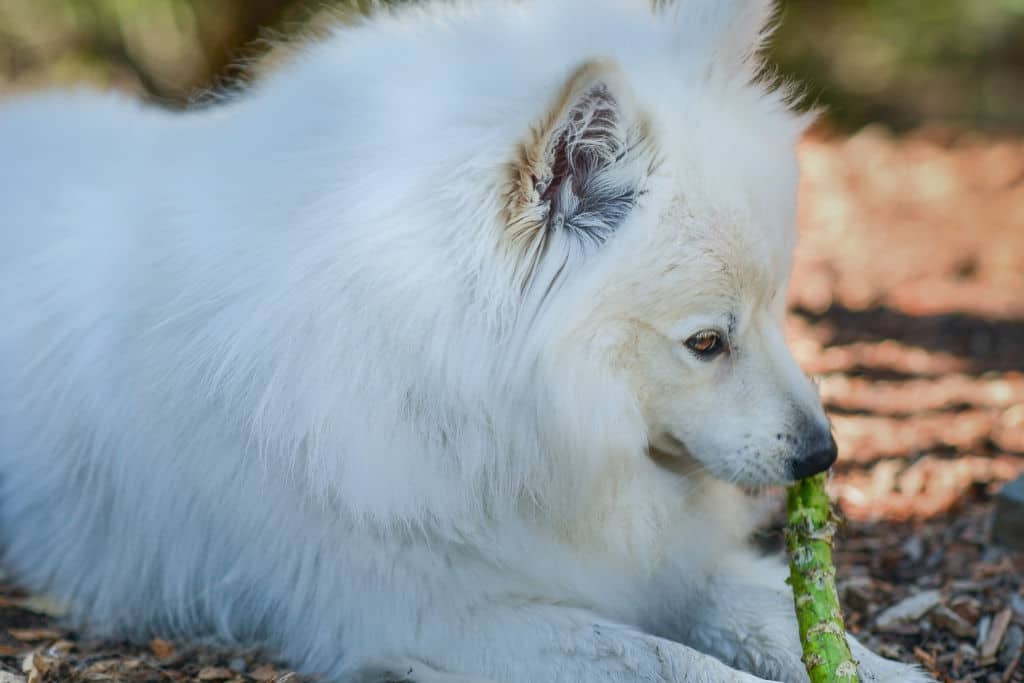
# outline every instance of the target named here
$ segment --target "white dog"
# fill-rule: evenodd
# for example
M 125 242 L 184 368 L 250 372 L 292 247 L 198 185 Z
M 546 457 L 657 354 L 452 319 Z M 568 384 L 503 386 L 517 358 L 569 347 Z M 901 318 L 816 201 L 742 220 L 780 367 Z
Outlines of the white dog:
M 0 515 L 6 562 L 27 586 L 69 600 L 75 620 L 112 637 L 207 637 L 268 647 L 293 665 L 337 681 L 588 681 L 806 681 L 784 567 L 744 546 L 754 516 L 737 485 L 780 484 L 830 466 L 836 450 L 815 392 L 785 348 L 780 325 L 794 239 L 795 143 L 807 120 L 788 111 L 786 93 L 764 84 L 757 55 L 773 8 L 769 0 L 679 0 L 650 7 L 640 0 L 477 0 L 387 12 L 299 48 L 286 66 L 231 102 L 180 116 L 111 96 L 53 93 L 7 103 L 0 112 Z M 880 659 L 851 639 L 864 681 L 926 681 L 913 667 Z

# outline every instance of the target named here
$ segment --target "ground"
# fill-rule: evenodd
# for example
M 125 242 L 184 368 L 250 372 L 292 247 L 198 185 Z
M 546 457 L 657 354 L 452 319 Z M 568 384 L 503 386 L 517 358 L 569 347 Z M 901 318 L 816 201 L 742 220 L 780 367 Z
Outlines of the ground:
M 1021 650 L 1024 645 L 1024 552 L 1011 552 L 990 542 L 994 494 L 1002 483 L 1024 473 L 1024 141 L 929 129 L 896 139 L 870 127 L 847 139 L 815 132 L 802 144 L 801 241 L 795 267 L 789 332 L 798 361 L 821 379 L 821 393 L 834 422 L 841 455 L 830 484 L 846 520 L 837 542 L 838 581 L 850 629 L 883 655 L 923 664 L 941 681 L 1024 682 Z M 12 683 L 4 671 L 38 682 L 120 681 L 138 683 L 185 681 L 300 681 L 298 677 L 252 656 L 154 641 L 147 647 L 94 641 L 62 628 L 52 606 L 7 584 L 0 586 L 0 683 Z M 777 543 L 781 514 L 760 535 L 767 546 Z

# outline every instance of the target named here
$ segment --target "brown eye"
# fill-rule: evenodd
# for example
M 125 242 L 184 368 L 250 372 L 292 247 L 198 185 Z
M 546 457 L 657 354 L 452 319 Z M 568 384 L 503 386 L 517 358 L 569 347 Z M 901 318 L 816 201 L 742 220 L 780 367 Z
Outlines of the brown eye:
M 725 348 L 719 333 L 713 330 L 704 330 L 695 334 L 685 341 L 685 345 L 697 355 L 703 359 L 709 359 L 717 355 Z

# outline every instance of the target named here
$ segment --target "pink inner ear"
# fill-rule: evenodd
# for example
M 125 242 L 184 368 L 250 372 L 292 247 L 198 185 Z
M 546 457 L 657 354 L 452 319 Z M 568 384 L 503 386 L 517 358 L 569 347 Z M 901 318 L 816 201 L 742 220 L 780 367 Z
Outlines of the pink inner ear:
M 618 104 L 605 84 L 598 84 L 585 93 L 568 113 L 567 119 L 552 138 L 547 151 L 551 176 L 536 184 L 541 201 L 548 205 L 549 216 L 567 208 L 560 205 L 560 198 L 564 198 L 563 192 L 568 189 L 573 197 L 579 198 L 585 192 L 588 177 L 617 160 L 623 153 L 623 132 L 619 130 Z M 570 188 L 563 187 L 566 182 L 571 182 Z
M 551 177 L 544 180 L 543 187 L 538 186 L 541 201 L 551 206 L 566 179 L 570 174 L 570 167 L 567 141 L 568 131 L 564 129 L 555 137 L 553 152 L 554 158 L 551 164 Z

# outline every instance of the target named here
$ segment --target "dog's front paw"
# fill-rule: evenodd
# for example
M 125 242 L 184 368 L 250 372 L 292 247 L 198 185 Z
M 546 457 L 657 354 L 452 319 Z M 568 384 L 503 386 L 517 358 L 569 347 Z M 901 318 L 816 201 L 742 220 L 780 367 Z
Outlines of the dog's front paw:
M 858 673 L 861 683 L 936 683 L 934 679 L 916 666 L 897 662 L 887 662 L 887 666 L 882 669 L 874 665 L 865 666 L 862 664 L 858 666 Z
M 861 683 L 935 683 L 935 680 L 915 665 L 889 660 L 873 653 L 851 637 L 850 644 L 853 656 L 858 663 L 858 673 Z

